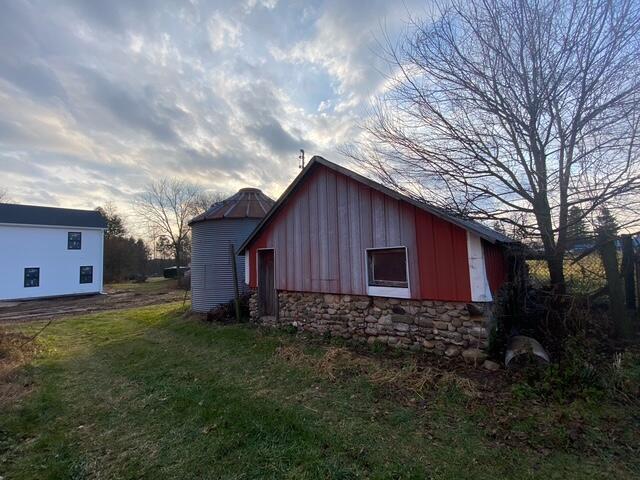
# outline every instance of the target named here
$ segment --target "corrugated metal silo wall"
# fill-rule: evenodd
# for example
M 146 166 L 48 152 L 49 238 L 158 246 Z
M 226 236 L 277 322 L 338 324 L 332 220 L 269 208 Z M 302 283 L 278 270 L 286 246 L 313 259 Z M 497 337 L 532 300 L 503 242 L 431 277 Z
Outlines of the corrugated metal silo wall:
M 233 277 L 229 251 L 229 245 L 234 244 L 237 249 L 259 223 L 260 219 L 224 219 L 201 222 L 192 226 L 191 286 L 192 290 L 192 310 L 198 312 L 206 312 L 216 306 L 229 302 L 234 296 Z M 238 281 L 241 291 L 246 288 L 244 282 L 244 257 L 236 257 Z

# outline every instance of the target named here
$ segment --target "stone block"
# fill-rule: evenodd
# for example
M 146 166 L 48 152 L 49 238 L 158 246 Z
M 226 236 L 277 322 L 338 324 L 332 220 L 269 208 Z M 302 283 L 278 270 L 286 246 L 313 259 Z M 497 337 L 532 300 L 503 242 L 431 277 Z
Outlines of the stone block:
M 483 362 L 487 359 L 487 354 L 481 350 L 477 348 L 469 348 L 462 351 L 462 356 L 467 362 L 479 364 Z
M 488 370 L 493 371 L 499 370 L 501 368 L 500 364 L 490 360 L 485 360 L 483 364 L 483 367 Z
M 445 356 L 450 357 L 454 357 L 459 355 L 460 354 L 460 350 L 458 347 L 454 346 L 451 346 L 447 347 L 444 353 L 445 353 Z
M 426 327 L 430 328 L 433 327 L 433 320 L 432 320 L 428 318 L 421 317 L 417 317 L 416 319 L 415 317 L 415 323 L 420 326 L 422 327 Z
M 394 323 L 401 323 L 412 324 L 414 321 L 413 317 L 409 316 L 411 315 L 406 315 L 392 314 L 391 317 L 391 321 Z

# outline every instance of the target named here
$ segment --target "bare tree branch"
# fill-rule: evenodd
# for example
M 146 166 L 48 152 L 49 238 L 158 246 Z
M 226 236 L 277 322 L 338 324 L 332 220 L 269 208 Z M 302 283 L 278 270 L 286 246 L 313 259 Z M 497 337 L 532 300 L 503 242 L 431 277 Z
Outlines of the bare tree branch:
M 190 240 L 188 221 L 199 212 L 202 193 L 198 188 L 178 180 L 166 179 L 161 179 L 148 185 L 147 189 L 139 195 L 135 202 L 134 207 L 136 213 L 145 223 L 148 230 L 153 232 L 156 237 L 162 235 L 168 240 L 174 253 L 176 266 L 180 266 L 182 255 Z
M 482 219 L 502 222 L 542 244 L 554 286 L 564 289 L 563 259 L 567 249 L 570 207 L 579 206 L 583 216 L 593 216 L 605 206 L 630 227 L 639 225 L 640 162 L 638 156 L 638 129 L 640 125 L 640 4 L 633 0 L 453 0 L 440 5 L 432 19 L 412 22 L 412 29 L 398 47 L 388 44 L 388 57 L 394 73 L 389 90 L 375 104 L 370 121 L 365 125 L 366 139 L 345 149 L 345 153 L 392 187 L 460 214 Z

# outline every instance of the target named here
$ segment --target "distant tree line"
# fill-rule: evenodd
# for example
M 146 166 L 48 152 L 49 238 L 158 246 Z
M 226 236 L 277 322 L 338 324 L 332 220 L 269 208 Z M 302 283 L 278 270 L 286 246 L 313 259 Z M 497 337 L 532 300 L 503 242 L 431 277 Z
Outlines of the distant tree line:
M 123 220 L 112 205 L 96 209 L 106 218 L 107 226 L 104 237 L 104 283 L 132 280 L 143 281 L 147 278 L 147 265 L 149 258 L 149 250 L 141 238 L 136 239 L 128 233 Z

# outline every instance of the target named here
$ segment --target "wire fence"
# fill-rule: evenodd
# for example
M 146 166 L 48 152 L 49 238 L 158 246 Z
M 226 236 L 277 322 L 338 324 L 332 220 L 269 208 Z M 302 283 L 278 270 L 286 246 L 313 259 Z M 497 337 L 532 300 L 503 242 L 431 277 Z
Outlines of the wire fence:
M 590 295 L 600 291 L 607 286 L 607 281 L 604 267 L 601 256 L 597 252 L 593 252 L 586 255 L 576 252 L 569 252 L 564 261 L 564 268 L 567 294 L 580 295 Z M 548 266 L 545 260 L 537 259 L 533 260 L 529 258 L 526 263 L 529 284 L 532 288 L 541 289 L 547 288 L 550 284 L 550 278 Z M 621 254 L 617 260 L 621 262 Z

